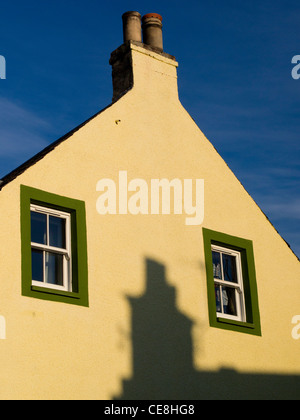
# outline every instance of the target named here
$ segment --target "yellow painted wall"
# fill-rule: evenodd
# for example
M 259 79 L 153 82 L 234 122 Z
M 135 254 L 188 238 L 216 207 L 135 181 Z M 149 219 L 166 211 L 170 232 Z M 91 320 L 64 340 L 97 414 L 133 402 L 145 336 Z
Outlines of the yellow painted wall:
M 179 102 L 177 91 L 177 63 L 133 44 L 134 88 L 112 106 L 96 117 L 38 162 L 3 188 L 0 194 L 0 314 L 6 319 L 6 340 L 0 340 L 0 399 L 109 399 L 122 394 L 123 379 L 131 379 L 134 371 L 133 346 L 131 338 L 131 305 L 128 296 L 139 298 L 145 293 L 145 259 L 150 258 L 166 266 L 167 283 L 176 289 L 176 309 L 192 321 L 192 362 L 195 372 L 214 371 L 225 368 L 245 373 L 300 375 L 299 351 L 300 342 L 291 337 L 293 316 L 299 314 L 300 278 L 300 266 L 299 262 Z M 84 200 L 86 204 L 89 278 L 89 308 L 35 299 L 21 296 L 20 190 L 21 184 L 76 199 Z M 209 327 L 202 227 L 253 240 L 262 330 L 262 337 L 221 330 Z M 96 210 L 96 201 L 100 194 L 96 190 L 97 181 L 103 178 L 112 178 L 117 183 L 120 169 L 128 172 L 128 179 L 141 178 L 149 182 L 154 178 L 205 179 L 205 217 L 203 226 L 185 226 L 185 215 L 99 215 Z

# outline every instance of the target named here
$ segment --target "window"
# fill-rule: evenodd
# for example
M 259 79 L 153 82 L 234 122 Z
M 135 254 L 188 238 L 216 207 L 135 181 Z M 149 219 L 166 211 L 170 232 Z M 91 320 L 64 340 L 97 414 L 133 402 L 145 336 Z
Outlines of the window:
M 261 336 L 255 269 L 254 261 L 253 246 L 251 241 L 206 229 L 203 229 L 204 246 L 206 267 L 209 314 L 210 325 L 214 327 L 233 330 Z
M 85 208 L 84 202 L 60 196 L 21 185 L 21 234 L 22 256 L 22 295 L 31 297 L 88 306 L 87 263 Z
M 71 241 L 70 218 L 70 214 L 64 212 L 46 208 L 40 206 L 30 205 L 31 215 L 31 256 L 32 278 L 32 284 L 34 285 L 47 287 L 59 290 L 72 291 L 71 272 Z
M 245 321 L 245 310 L 243 284 L 241 263 L 240 252 L 235 251 L 228 248 L 221 247 L 212 245 L 212 255 L 216 306 L 217 317 L 222 317 L 241 321 Z

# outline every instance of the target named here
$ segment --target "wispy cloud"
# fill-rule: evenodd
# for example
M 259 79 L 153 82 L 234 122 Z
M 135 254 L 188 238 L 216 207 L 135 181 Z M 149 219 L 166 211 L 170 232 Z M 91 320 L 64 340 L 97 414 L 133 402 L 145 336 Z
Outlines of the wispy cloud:
M 280 220 L 289 218 L 289 220 L 293 219 L 299 223 L 300 219 L 300 199 L 298 198 L 287 200 L 280 201 L 276 201 L 276 197 L 273 201 L 269 199 L 263 202 L 264 209 L 269 213 L 273 220 Z
M 21 163 L 48 145 L 46 132 L 50 130 L 49 123 L 31 111 L 12 101 L 0 96 L 0 176 L 2 176 L 12 169 L 12 165 Z

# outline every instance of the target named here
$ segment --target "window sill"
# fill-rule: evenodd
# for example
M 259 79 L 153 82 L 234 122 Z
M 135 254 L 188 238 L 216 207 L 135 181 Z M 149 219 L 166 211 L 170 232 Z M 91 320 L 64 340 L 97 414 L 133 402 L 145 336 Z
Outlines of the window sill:
M 218 317 L 217 320 L 218 323 L 224 324 L 228 324 L 234 326 L 236 326 L 249 329 L 255 329 L 255 325 L 253 323 L 249 323 L 236 320 L 229 319 L 220 317 Z
M 45 293 L 48 294 L 62 296 L 75 299 L 80 299 L 80 295 L 79 294 L 75 292 L 71 292 L 60 290 L 44 287 L 35 286 L 31 286 L 31 290 L 35 292 Z

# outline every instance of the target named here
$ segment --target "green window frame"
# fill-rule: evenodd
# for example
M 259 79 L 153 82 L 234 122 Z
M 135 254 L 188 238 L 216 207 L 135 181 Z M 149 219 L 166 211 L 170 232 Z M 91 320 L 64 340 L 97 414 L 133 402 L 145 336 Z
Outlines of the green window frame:
M 217 328 L 261 336 L 261 329 L 259 308 L 255 266 L 254 259 L 253 245 L 252 241 L 207 229 L 203 227 L 203 234 L 206 272 L 207 280 L 207 286 L 209 317 L 210 326 Z M 245 308 L 245 321 L 240 321 L 226 318 L 221 315 L 217 315 L 217 309 L 215 293 L 215 282 L 213 270 L 213 266 L 212 249 L 214 246 L 236 251 L 240 254 L 243 288 Z
M 21 247 L 22 295 L 29 297 L 72 304 L 89 307 L 88 294 L 88 281 L 87 248 L 86 223 L 85 202 L 58 195 L 23 185 L 20 188 L 21 217 L 20 221 L 21 225 Z M 62 290 L 57 290 L 51 287 L 39 286 L 32 279 L 31 217 L 31 205 L 39 206 L 70 214 L 71 248 L 71 277 L 72 291 Z

